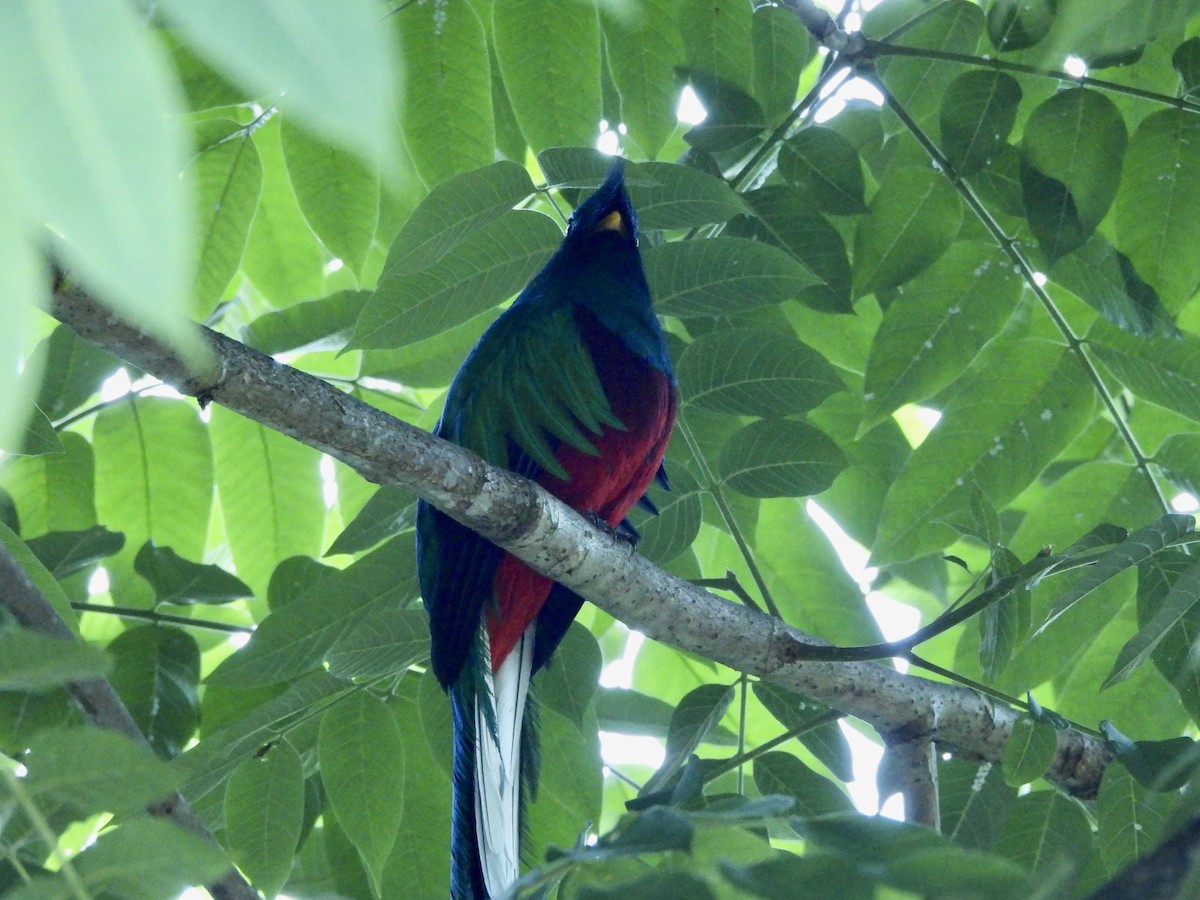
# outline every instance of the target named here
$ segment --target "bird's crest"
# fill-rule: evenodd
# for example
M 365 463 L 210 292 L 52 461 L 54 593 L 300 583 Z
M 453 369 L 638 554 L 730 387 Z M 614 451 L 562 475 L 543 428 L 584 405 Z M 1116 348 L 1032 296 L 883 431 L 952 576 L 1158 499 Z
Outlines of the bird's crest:
M 637 240 L 637 218 L 624 184 L 624 160 L 618 157 L 614 160 L 607 176 L 594 193 L 577 208 L 571 217 L 568 228 L 568 235 L 588 236 L 605 231 L 615 232 L 628 239 Z

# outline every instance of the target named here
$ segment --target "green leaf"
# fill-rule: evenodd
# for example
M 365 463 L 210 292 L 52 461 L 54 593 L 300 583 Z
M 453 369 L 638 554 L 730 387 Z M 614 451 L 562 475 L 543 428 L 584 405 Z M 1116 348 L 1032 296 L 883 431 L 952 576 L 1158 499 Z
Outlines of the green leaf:
M 277 563 L 293 555 L 319 556 L 324 526 L 323 488 L 319 471 L 319 452 L 275 431 L 219 407 L 215 407 L 208 431 L 213 443 L 218 486 L 227 539 L 239 577 L 259 594 Z M 159 545 L 171 545 L 184 557 L 199 557 L 202 553 L 190 551 L 155 534 Z
M 676 365 L 683 400 L 706 410 L 733 415 L 769 416 L 802 413 L 817 406 L 830 395 L 844 388 L 832 366 L 816 352 L 790 335 L 757 328 L 712 331 L 689 344 Z
M 155 398 L 130 397 L 122 403 L 106 407 L 95 418 L 93 445 L 96 456 L 96 506 L 102 520 L 126 533 L 127 548 L 139 547 L 151 538 L 163 545 L 169 545 L 185 556 L 200 557 L 205 549 L 213 488 L 213 464 L 209 433 L 194 407 L 188 403 Z
M 812 720 L 825 717 L 829 712 L 829 708 L 802 695 L 765 681 L 756 681 L 751 685 L 754 695 L 780 724 L 790 731 L 800 727 Z M 844 781 L 854 780 L 850 746 L 836 722 L 828 722 L 801 732 L 797 739 L 811 752 L 838 778 Z
M 872 559 L 878 564 L 902 561 L 941 549 L 950 538 L 949 527 L 935 524 L 967 506 L 972 485 L 976 485 L 1002 510 L 1073 440 L 1091 419 L 1095 396 L 1080 364 L 1060 345 L 1031 338 L 1002 344 L 972 367 L 961 386 L 944 407 L 939 424 L 913 453 L 887 494 Z
M 443 332 L 499 304 L 525 286 L 561 241 L 562 234 L 552 220 L 538 212 L 510 211 L 473 232 L 437 262 L 414 273 L 398 267 L 386 268 L 375 292 L 362 311 L 348 348 L 398 348 Z
M 759 103 L 736 82 L 717 76 L 706 70 L 694 68 L 680 68 L 677 73 L 686 79 L 707 114 L 703 121 L 683 134 L 683 140 L 695 150 L 707 154 L 714 154 L 748 146 L 765 128 L 764 114 Z
M 15 501 L 24 533 L 30 535 L 40 534 L 50 531 L 72 531 L 86 529 L 96 524 L 97 518 L 94 500 L 94 458 L 91 443 L 74 432 L 62 432 L 63 453 L 7 460 L 0 472 L 0 481 Z
M 326 247 L 355 273 L 360 273 L 374 237 L 379 213 L 380 187 L 376 173 L 356 157 L 326 142 L 316 139 L 285 117 L 281 121 L 280 138 L 290 180 L 301 210 L 308 224 Z
M 961 67 L 919 54 L 880 59 L 878 66 L 879 74 L 889 94 L 928 133 L 934 132 L 942 100 L 952 82 L 962 71 Z M 957 0 L 924 8 L 893 35 L 889 33 L 887 40 L 911 48 L 970 55 L 977 51 L 984 28 L 985 18 L 980 5 Z M 900 130 L 900 125 L 889 110 L 890 132 Z
M 804 192 L 821 211 L 841 215 L 854 215 L 868 211 L 864 201 L 865 186 L 861 160 L 853 145 L 843 135 L 829 127 L 810 125 L 796 133 L 781 146 L 778 161 L 779 172 L 786 180 Z
M 702 516 L 700 487 L 685 470 L 673 471 L 671 475 L 671 490 L 667 492 L 652 491 L 658 515 L 644 515 L 637 510 L 631 511 L 630 519 L 641 534 L 637 547 L 639 553 L 660 566 L 690 549 L 700 529 Z
M 1141 277 L 1156 289 L 1165 306 L 1173 312 L 1179 311 L 1200 285 L 1200 260 L 1194 252 L 1194 236 L 1200 228 L 1200 125 L 1193 116 L 1179 110 L 1161 110 L 1142 119 L 1130 141 L 1116 201 L 1117 244 L 1129 257 Z
M 1180 78 L 1183 95 L 1191 99 L 1195 97 L 1200 86 L 1200 37 L 1191 37 L 1181 43 L 1172 54 L 1172 64 Z
M 313 558 L 305 556 L 294 556 L 282 561 L 272 573 L 267 587 L 266 598 L 269 610 L 277 611 L 297 600 L 301 599 L 321 583 L 341 576 L 340 570 L 318 562 Z
M 1050 875 L 1065 865 L 1079 865 L 1081 849 L 1091 847 L 1092 835 L 1086 815 L 1077 802 L 1052 790 L 1040 790 L 1018 797 L 1000 831 L 993 849 L 995 853 L 1013 860 L 1036 875 Z
M 676 775 L 682 770 L 707 733 L 716 727 L 727 711 L 734 697 L 734 689 L 728 685 L 707 684 L 696 688 L 681 700 L 672 715 L 667 736 L 666 756 L 663 764 L 644 785 L 639 793 L 639 797 L 646 797 L 664 789 L 668 789 Z
M 1108 720 L 1101 720 L 1100 729 L 1109 749 L 1115 754 L 1116 758 L 1140 784 L 1154 791 L 1174 791 L 1184 786 L 1200 765 L 1200 743 L 1186 736 L 1175 737 L 1157 741 L 1151 740 L 1134 741 L 1123 734 Z
M 43 804 L 65 803 L 70 818 L 80 820 L 103 812 L 124 813 L 166 798 L 178 787 L 181 774 L 157 758 L 144 747 L 113 731 L 90 727 L 49 729 L 34 736 L 24 759 L 29 771 L 26 785 L 31 795 Z
M 330 707 L 322 717 L 318 742 L 322 781 L 332 807 L 342 827 L 361 855 L 376 893 L 380 891 L 384 866 L 393 847 L 403 811 L 404 750 L 399 729 L 392 713 L 383 702 L 360 690 Z
M 655 158 L 678 124 L 675 113 L 678 89 L 674 68 L 684 62 L 684 51 L 677 20 L 680 0 L 647 0 L 636 5 L 622 6 L 602 4 L 600 8 L 608 67 L 621 99 L 621 119 L 627 127 L 629 138 L 637 144 L 648 158 Z
M 1054 22 L 1057 0 L 995 0 L 989 6 L 987 12 L 987 31 L 992 44 L 997 50 L 1004 51 L 1020 50 L 1036 45 L 1048 34 Z
M 39 348 L 39 352 L 44 354 L 43 373 L 35 404 L 51 421 L 63 418 L 98 393 L 104 380 L 122 366 L 122 362 L 106 350 L 81 338 L 68 326 L 59 325 Z
M 697 875 L 683 871 L 656 871 L 611 885 L 581 886 L 578 893 L 579 900 L 654 900 L 665 897 L 687 897 L 693 900 L 714 900 L 717 896 L 705 881 Z
M 357 588 L 346 585 L 342 579 L 327 579 L 314 585 L 300 599 L 294 600 L 265 618 L 245 647 L 229 657 L 206 679 L 207 683 L 245 687 L 252 687 L 290 679 L 316 669 L 338 639 L 361 621 L 371 603 L 371 597 Z
M 752 52 L 751 48 L 752 16 L 751 6 L 738 0 L 682 0 L 678 8 L 677 26 L 684 45 L 686 61 L 689 68 L 715 76 L 744 90 L 749 89 L 752 77 Z
M 417 580 L 415 554 L 415 532 L 404 532 L 381 545 L 356 561 L 340 573 L 337 580 L 346 588 L 360 591 L 373 598 L 377 602 L 385 600 L 398 607 L 405 607 L 418 597 L 419 591 Z
M 682 812 L 663 806 L 655 806 L 634 815 L 623 815 L 613 830 L 598 842 L 596 848 L 582 848 L 576 852 L 602 859 L 614 857 L 675 850 L 690 851 L 695 830 L 691 822 Z
M 246 758 L 234 769 L 226 784 L 224 808 L 225 816 L 224 842 L 237 866 L 244 872 L 253 885 L 270 898 L 278 893 L 288 878 L 303 824 L 304 802 L 304 775 L 300 755 L 287 740 L 274 743 L 265 755 Z
M 341 553 L 353 553 L 369 549 L 388 537 L 414 527 L 416 512 L 415 500 L 411 492 L 396 486 L 384 485 L 375 492 L 354 518 L 337 537 L 325 555 L 329 556 Z
M 1110 372 L 1137 395 L 1195 421 L 1200 421 L 1200 337 L 1186 336 L 1181 339 L 1145 338 L 1136 337 L 1098 320 L 1088 334 L 1088 346 Z
M 331 646 L 325 657 L 330 674 L 345 678 L 372 678 L 403 673 L 409 666 L 427 660 L 429 652 L 429 635 L 428 616 L 423 609 L 399 609 L 389 597 L 371 605 Z
M 904 287 L 886 310 L 868 357 L 864 394 L 869 412 L 859 428 L 863 434 L 907 403 L 920 402 L 955 382 L 1010 316 L 1022 291 L 1022 281 L 1009 265 L 984 246 L 974 243 L 958 242 L 911 284 Z
M 1028 713 L 1022 713 L 1015 721 L 1004 748 L 1002 764 L 1005 781 L 1011 786 L 1016 787 L 1032 782 L 1043 775 L 1053 761 L 1057 745 L 1057 732 L 1053 725 L 1043 718 L 1038 718 Z
M 815 54 L 816 48 L 811 37 L 798 16 L 791 10 L 776 6 L 761 6 L 754 10 L 751 24 L 752 28 L 753 66 L 752 92 L 762 105 L 767 122 L 775 122 L 788 113 L 795 102 L 801 72 Z
M 6 183 L 27 206 L 32 221 L 54 223 L 57 255 L 106 302 L 146 330 L 182 336 L 179 315 L 184 308 L 190 280 L 191 218 L 179 173 L 184 167 L 187 143 L 178 95 L 167 59 L 133 8 L 119 0 L 100 0 L 82 5 L 27 1 L 2 4 L 0 11 L 0 82 L 21 88 L 6 91 L 0 101 L 0 129 L 21 139 L 6 146 Z M 15 297 L 31 299 L 23 289 Z M 18 249 L 7 241 L 9 253 Z
M 23 629 L 15 629 L 0 635 L 0 691 L 39 691 L 70 682 L 104 677 L 111 670 L 111 661 L 103 651 L 78 641 L 56 638 Z
M 1179 487 L 1195 495 L 1200 495 L 1200 434 L 1175 434 L 1167 438 L 1154 455 L 1153 461 L 1162 468 L 1169 479 Z
M 400 11 L 394 18 L 399 36 L 399 58 L 405 61 L 406 81 L 399 120 L 405 146 L 415 168 L 427 185 L 434 186 L 459 173 L 485 165 L 494 160 L 496 139 L 493 122 L 491 68 L 485 26 L 470 3 L 450 7 L 435 5 Z
M 1045 620 L 1034 634 L 1040 633 L 1077 602 L 1125 570 L 1135 567 L 1162 550 L 1177 539 L 1193 531 L 1196 521 L 1191 515 L 1166 514 L 1157 521 L 1130 534 L 1126 540 L 1104 553 L 1083 573 L 1070 590 L 1057 599 Z
M 1116 194 L 1128 136 L 1118 108 L 1104 93 L 1078 87 L 1057 93 L 1037 107 L 1026 122 L 1023 135 L 1021 177 L 1027 217 L 1043 251 L 1051 263 L 1083 244 L 1105 216 Z
M 1100 854 L 1108 874 L 1115 874 L 1134 861 L 1147 855 L 1157 846 L 1165 833 L 1167 798 L 1161 794 L 1152 794 L 1142 787 L 1122 764 L 1115 762 L 1106 767 L 1101 779 L 1097 803 L 1098 831 Z
M 855 860 L 860 870 L 896 888 L 929 897 L 989 897 L 995 900 L 1030 895 L 1032 887 L 1024 874 L 1016 867 L 991 855 L 962 849 L 930 829 L 912 824 L 897 822 L 880 816 L 870 817 L 854 814 L 841 814 L 806 820 L 793 820 L 793 825 L 807 841 Z
M 804 266 L 782 250 L 744 238 L 718 237 L 706 240 L 672 242 L 651 248 L 643 254 L 643 265 L 658 311 L 664 314 L 684 317 L 730 315 L 795 297 L 805 288 L 819 280 Z
M 35 406 L 31 405 L 25 410 L 25 420 L 23 428 L 16 429 L 15 444 L 0 446 L 0 451 L 15 455 L 35 456 L 62 452 L 63 448 L 60 440 L 56 433 L 53 425 L 45 414 Z
M 243 256 L 242 271 L 266 298 L 278 307 L 319 296 L 324 292 L 324 266 L 330 261 L 330 254 L 313 233 L 302 213 L 287 171 L 280 138 L 282 117 L 276 115 L 252 132 L 263 168 L 263 187 Z
M 163 819 L 137 818 L 100 835 L 94 844 L 71 860 L 92 896 L 108 896 L 139 900 L 160 900 L 165 897 L 177 897 L 189 886 L 210 883 L 228 869 L 229 863 L 223 851 L 210 839 Z
M 861 873 L 852 858 L 832 855 L 812 854 L 802 857 L 780 850 L 775 856 L 744 866 L 724 859 L 719 862 L 721 872 L 729 882 L 752 895 L 770 900 L 785 900 L 794 896 L 797 885 L 812 886 L 811 896 L 831 898 L 873 896 L 874 886 L 865 874 Z
M 1194 3 L 1147 3 L 1140 0 L 1114 0 L 1099 7 L 1085 0 L 1061 0 L 1057 5 L 1054 27 L 1046 52 L 1057 53 L 1068 47 L 1087 61 L 1101 62 L 1099 58 L 1124 55 L 1127 51 L 1135 51 L 1158 36 L 1182 30 L 1189 16 L 1196 12 Z
M 191 179 L 198 215 L 197 230 L 199 241 L 198 266 L 193 296 L 195 308 L 206 314 L 224 295 L 227 287 L 240 267 L 263 184 L 262 166 L 256 145 L 236 122 L 220 120 L 227 133 L 202 149 L 192 160 L 184 176 Z
M 176 757 L 192 737 L 199 722 L 198 686 L 200 669 L 200 652 L 195 638 L 181 629 L 169 626 L 143 625 L 126 630 L 109 644 L 108 650 L 114 661 L 111 681 L 125 705 L 154 750 L 161 756 L 168 759 Z
M 28 392 L 21 388 L 21 362 L 25 349 L 24 337 L 35 315 L 35 307 L 46 303 L 47 287 L 40 254 L 35 247 L 33 234 L 27 234 L 23 221 L 24 215 L 12 198 L 15 189 L 0 173 L 0 289 L 8 299 L 0 307 L 0 447 L 20 446 L 20 429 L 30 411 Z
M 554 660 L 556 665 L 549 667 L 544 675 L 539 676 L 538 698 L 544 707 L 555 710 L 581 730 L 585 727 L 585 719 L 601 673 L 602 663 L 600 648 L 594 636 L 579 623 L 572 623 L 564 639 L 555 652 Z
M 968 849 L 988 850 L 1000 826 L 1004 821 L 1018 793 L 1004 783 L 1000 766 L 956 757 L 938 762 L 939 796 L 943 834 Z
M 1014 124 L 1022 93 L 1017 80 L 1006 73 L 980 69 L 965 72 L 950 83 L 942 100 L 940 114 L 942 148 L 959 176 L 970 175 L 984 168 L 996 159 L 1005 146 Z
M 628 735 L 646 735 L 661 738 L 667 737 L 670 720 L 674 710 L 672 706 L 659 698 L 629 689 L 600 687 L 595 694 L 595 707 L 600 729 Z
M 1193 607 L 1184 614 L 1175 628 L 1165 632 L 1151 656 L 1157 669 L 1176 691 L 1193 719 L 1200 718 L 1200 675 L 1192 654 L 1192 648 L 1200 636 L 1200 611 Z M 1157 554 L 1138 567 L 1138 626 L 1143 629 L 1155 617 L 1180 576 L 1194 566 L 1194 560 L 1181 550 L 1169 550 Z
M 959 231 L 963 214 L 962 203 L 957 193 L 942 175 L 929 170 L 908 167 L 892 171 L 871 200 L 870 214 L 859 219 L 854 242 L 854 283 L 856 295 L 875 293 L 899 286 L 929 267 L 949 246 Z
M 247 597 L 253 596 L 253 591 L 235 576 L 216 565 L 201 565 L 182 558 L 169 547 L 158 547 L 149 540 L 138 552 L 134 562 L 135 571 L 147 580 L 155 589 L 156 602 L 179 605 L 204 604 L 220 604 Z
M 565 188 L 592 189 L 603 182 L 613 163 L 613 157 L 597 149 L 589 147 L 551 147 L 536 154 L 537 162 L 548 187 L 561 189 Z M 631 175 L 638 165 L 627 161 L 625 172 L 626 187 L 631 188 L 637 179 Z M 643 179 L 645 186 L 653 187 L 658 183 L 653 179 Z
M 0 751 L 12 758 L 18 758 L 28 749 L 32 736 L 60 727 L 64 727 L 77 721 L 78 710 L 65 689 L 56 688 L 48 691 L 32 692 L 0 691 Z
M 471 233 L 497 219 L 535 191 L 527 170 L 513 162 L 500 161 L 476 170 L 457 175 L 437 185 L 413 211 L 393 241 L 384 268 L 384 276 L 406 277 L 438 261 L 465 240 Z
M 794 813 L 805 818 L 853 811 L 854 806 L 849 797 L 831 781 L 808 768 L 794 755 L 779 751 L 770 751 L 755 758 L 753 765 L 754 784 L 763 795 L 782 794 L 795 799 Z
M 747 426 L 735 434 L 724 446 L 719 463 L 719 470 L 728 487 L 744 495 L 758 498 L 811 496 L 825 490 L 848 463 L 838 446 L 822 432 L 807 423 L 784 419 L 762 419 Z
M 169 53 L 188 104 L 188 108 L 193 111 L 210 110 L 247 103 L 247 94 L 231 84 L 202 60 L 171 31 L 164 29 L 158 32 Z
M 295 115 L 328 140 L 353 151 L 370 162 L 394 158 L 394 55 L 387 30 L 379 25 L 377 10 L 368 0 L 351 0 L 333 7 L 316 0 L 306 0 L 298 6 L 293 0 L 272 0 L 251 4 L 228 0 L 196 4 L 181 0 L 168 0 L 163 9 L 192 48 L 232 79 L 258 94 L 265 105 L 278 103 L 283 112 Z
M 543 707 L 539 720 L 541 748 L 537 799 L 528 805 L 529 839 L 533 847 L 567 846 L 577 838 L 580 822 L 598 821 L 601 813 L 603 782 L 599 740 L 594 718 L 586 714 L 583 728 L 579 728 L 567 717 L 550 708 Z
M 1154 614 L 1144 624 L 1140 624 L 1138 632 L 1123 646 L 1111 670 L 1102 687 L 1106 688 L 1125 679 L 1154 653 L 1169 633 L 1186 621 L 1193 620 L 1200 611 L 1197 599 L 1200 595 L 1200 564 L 1192 564 L 1177 575 Z
M 685 165 L 648 162 L 627 167 L 626 176 L 630 196 L 637 213 L 640 229 L 676 229 L 726 221 L 746 211 L 745 204 L 725 180 Z
M 747 234 L 786 250 L 824 282 L 806 287 L 798 296 L 800 303 L 823 312 L 846 313 L 851 311 L 851 272 L 844 240 L 836 228 L 823 216 L 814 210 L 806 195 L 800 190 L 784 185 L 772 185 L 745 194 L 744 199 L 753 211 L 753 216 L 734 221 L 727 232 L 731 234 Z
M 395 845 L 387 863 L 382 894 L 386 897 L 401 897 L 417 892 L 434 896 L 449 895 L 450 859 L 448 841 L 442 838 L 450 833 L 450 781 L 441 768 L 437 753 L 424 736 L 418 705 L 421 678 L 406 678 L 400 681 L 388 702 L 400 731 L 405 750 L 404 782 L 403 791 L 409 814 L 402 818 Z M 371 892 L 356 852 L 344 834 L 339 834 L 336 862 L 331 854 L 331 863 L 351 878 L 357 877 L 357 886 L 344 884 L 345 877 L 334 873 L 339 892 L 346 897 L 366 897 Z M 420 810 L 420 815 L 413 815 L 412 810 Z
M 1094 308 L 1108 321 L 1127 332 L 1144 337 L 1178 337 L 1178 331 L 1169 313 L 1162 305 L 1156 292 L 1143 281 L 1127 257 L 1112 247 L 1101 234 L 1093 234 L 1085 244 L 1057 261 L 1050 273 L 1053 280 Z
M 342 349 L 352 332 L 354 324 L 371 295 L 372 291 L 341 291 L 322 299 L 294 304 L 285 309 L 266 313 L 253 321 L 242 331 L 241 338 L 244 343 L 264 353 L 271 355 L 292 351 L 321 351 Z
M 986 676 L 993 679 L 1001 673 L 1012 659 L 1014 653 L 1028 635 L 1032 622 L 1030 589 L 1025 584 L 1017 584 L 985 609 L 979 617 L 980 640 L 979 651 L 980 663 Z M 999 548 L 994 555 L 994 560 L 1010 557 L 1012 553 L 1005 548 Z
M 217 828 L 223 821 L 222 809 L 225 779 L 241 761 L 290 731 L 298 719 L 308 719 L 311 710 L 322 708 L 357 689 L 351 683 L 332 677 L 322 669 L 297 680 L 276 696 L 271 696 L 235 720 L 205 735 L 199 743 L 188 750 L 179 760 L 188 778 L 182 791 L 208 826 Z M 220 689 L 210 685 L 206 690 L 206 708 L 212 692 Z
M 100 560 L 116 554 L 124 546 L 124 534 L 109 531 L 102 526 L 94 526 L 84 531 L 74 532 L 51 532 L 26 541 L 27 546 L 56 579 L 62 579 L 92 566 Z
M 601 117 L 601 58 L 599 17 L 594 5 L 581 3 L 562 4 L 550 0 L 512 0 L 492 5 L 492 37 L 497 60 L 514 113 L 524 135 L 535 152 L 551 146 L 590 146 L 595 142 Z M 548 22 L 554 23 L 554 40 L 547 40 L 543 30 Z

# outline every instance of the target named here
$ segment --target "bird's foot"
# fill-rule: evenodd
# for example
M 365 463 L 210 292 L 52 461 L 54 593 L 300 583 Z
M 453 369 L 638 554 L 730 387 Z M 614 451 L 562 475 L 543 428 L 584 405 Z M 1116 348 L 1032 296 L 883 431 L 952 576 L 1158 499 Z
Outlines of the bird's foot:
M 584 510 L 580 513 L 594 526 L 608 534 L 615 539 L 626 543 L 633 547 L 640 539 L 641 535 L 627 519 L 622 520 L 615 528 L 607 520 L 594 510 Z

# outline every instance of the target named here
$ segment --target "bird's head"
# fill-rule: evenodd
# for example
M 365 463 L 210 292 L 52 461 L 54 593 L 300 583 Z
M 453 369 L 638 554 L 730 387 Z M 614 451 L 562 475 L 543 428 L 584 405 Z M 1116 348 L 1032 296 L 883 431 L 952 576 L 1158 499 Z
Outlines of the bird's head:
M 590 197 L 575 210 L 568 223 L 567 241 L 588 244 L 598 239 L 602 242 L 612 241 L 614 236 L 622 242 L 637 247 L 637 217 L 624 185 L 624 160 L 618 157 L 614 161 L 605 180 Z

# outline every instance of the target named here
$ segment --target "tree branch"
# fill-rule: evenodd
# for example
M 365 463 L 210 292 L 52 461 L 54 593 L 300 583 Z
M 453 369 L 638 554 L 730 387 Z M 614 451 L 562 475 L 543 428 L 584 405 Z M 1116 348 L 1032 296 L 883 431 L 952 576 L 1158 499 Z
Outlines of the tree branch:
M 4 546 L 0 543 L 0 601 L 24 628 L 66 640 L 77 640 L 76 636 Z M 148 749 L 148 742 L 110 682 L 104 678 L 68 683 L 67 690 L 87 721 L 92 725 L 121 733 Z M 179 825 L 217 843 L 187 802 L 177 791 L 171 797 L 148 808 L 151 815 L 170 819 Z M 233 867 L 206 887 L 215 900 L 257 900 L 258 894 Z
M 483 462 L 478 456 L 395 419 L 312 376 L 282 364 L 227 337 L 196 326 L 213 355 L 213 363 L 195 372 L 170 347 L 123 321 L 98 302 L 78 290 L 70 289 L 55 293 L 51 314 L 86 338 L 204 402 L 211 400 L 342 460 L 374 483 L 402 485 L 522 560 L 648 636 L 800 692 L 869 723 L 885 734 L 927 734 L 944 747 L 997 763 L 1017 713 L 969 689 L 918 679 L 877 663 L 839 663 L 806 661 L 804 652 L 829 645 L 778 620 L 717 597 L 658 569 L 528 480 Z M 1093 797 L 1111 754 L 1103 742 L 1071 730 L 1061 734 L 1057 756 L 1046 777 L 1077 796 Z

